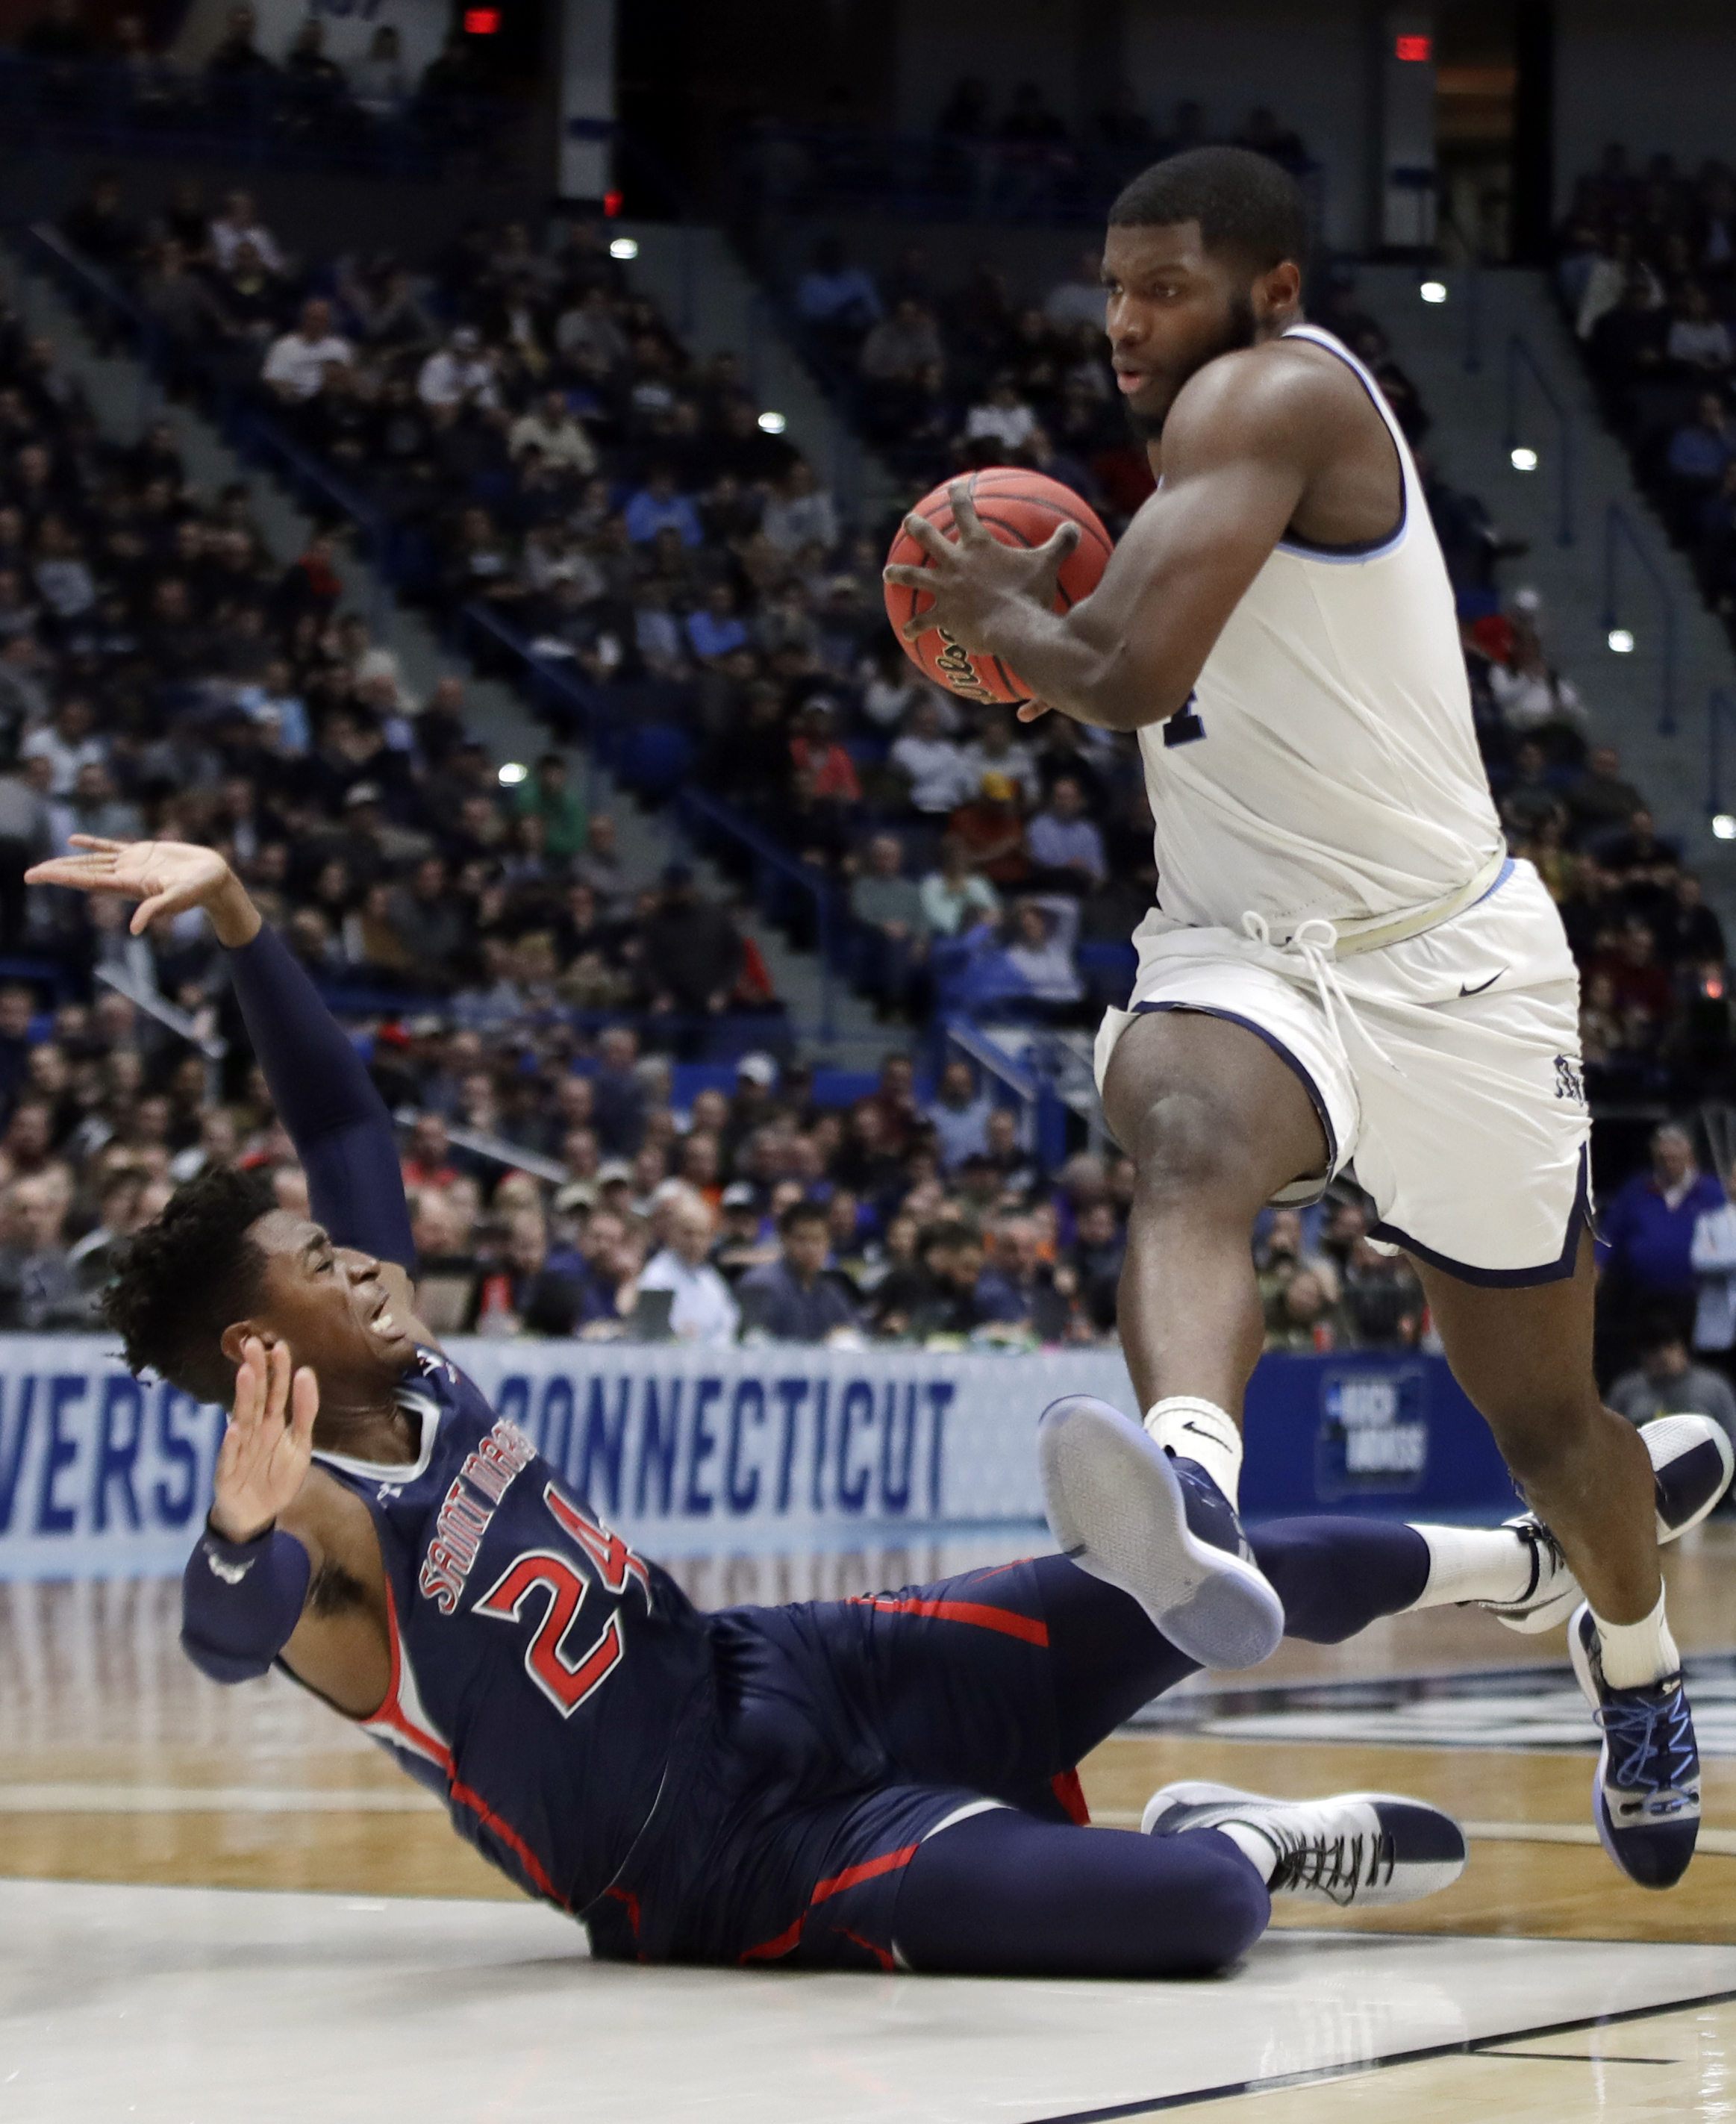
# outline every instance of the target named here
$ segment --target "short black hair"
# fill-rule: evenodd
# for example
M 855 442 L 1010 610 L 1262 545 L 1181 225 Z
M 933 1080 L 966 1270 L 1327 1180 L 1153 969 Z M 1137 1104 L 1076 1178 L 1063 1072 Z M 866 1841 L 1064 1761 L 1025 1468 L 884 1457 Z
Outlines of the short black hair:
M 228 1403 L 233 1393 L 233 1370 L 219 1347 L 223 1330 L 254 1309 L 265 1269 L 265 1256 L 250 1235 L 251 1227 L 277 1205 L 267 1177 L 214 1165 L 178 1188 L 158 1216 L 134 1235 L 121 1250 L 118 1271 L 103 1295 L 102 1317 L 122 1337 L 125 1361 L 134 1374 L 148 1369 L 202 1402 Z
M 829 1220 L 826 1207 L 817 1202 L 803 1199 L 792 1205 L 783 1212 L 779 1220 L 779 1234 L 787 1238 L 799 1226 L 808 1224 L 826 1224 Z
M 1287 261 L 1305 264 L 1309 246 L 1307 204 L 1301 187 L 1289 173 L 1264 155 L 1233 146 L 1209 146 L 1185 151 L 1148 167 L 1128 183 L 1109 209 L 1110 226 L 1163 225 L 1197 220 L 1207 252 L 1238 254 L 1257 272 L 1264 272 Z

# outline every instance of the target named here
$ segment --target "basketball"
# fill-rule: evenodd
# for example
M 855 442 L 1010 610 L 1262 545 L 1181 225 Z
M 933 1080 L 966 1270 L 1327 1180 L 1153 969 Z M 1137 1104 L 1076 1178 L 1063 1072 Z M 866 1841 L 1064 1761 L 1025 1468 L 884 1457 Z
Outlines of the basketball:
M 1059 571 L 1055 610 L 1064 613 L 1093 591 L 1103 576 L 1113 547 L 1108 531 L 1094 510 L 1075 491 L 1037 472 L 1016 467 L 990 468 L 968 476 L 968 488 L 982 524 L 1002 543 L 1032 548 L 1044 544 L 1064 520 L 1080 525 L 1080 540 Z M 908 656 L 930 679 L 974 702 L 1019 705 L 1031 697 L 1031 689 L 997 656 L 970 655 L 945 630 L 936 628 L 913 641 L 899 638 Z M 933 601 L 922 591 L 887 584 L 885 592 L 887 611 L 896 632 Z M 924 517 L 948 538 L 956 535 L 948 482 L 936 487 L 909 512 Z M 928 566 L 923 549 L 901 524 L 887 557 L 889 565 Z

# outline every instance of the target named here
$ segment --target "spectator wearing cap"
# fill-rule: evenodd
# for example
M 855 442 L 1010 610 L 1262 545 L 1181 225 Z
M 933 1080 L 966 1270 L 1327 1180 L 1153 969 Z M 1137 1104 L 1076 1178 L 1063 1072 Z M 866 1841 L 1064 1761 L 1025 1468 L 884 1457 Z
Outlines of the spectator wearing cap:
M 666 1243 L 638 1277 L 638 1290 L 666 1290 L 673 1294 L 669 1324 L 676 1340 L 707 1346 L 724 1346 L 734 1342 L 741 1318 L 740 1309 L 723 1276 L 708 1259 L 713 1240 L 715 1219 L 708 1205 L 696 1194 L 684 1189 L 664 1212 L 662 1221 Z
M 720 1230 L 711 1251 L 711 1262 L 732 1285 L 750 1270 L 777 1260 L 779 1251 L 774 1231 L 762 1215 L 758 1191 L 750 1182 L 736 1181 L 723 1191 L 720 1207 Z
M 1102 836 L 1096 825 L 1086 815 L 1082 790 L 1075 778 L 1063 775 L 1055 781 L 1047 806 L 1031 820 L 1026 832 L 1032 866 L 1031 882 L 1052 890 L 1081 895 L 1101 888 L 1107 879 L 1107 866 Z
M 799 1201 L 784 1211 L 779 1221 L 780 1257 L 776 1262 L 748 1271 L 736 1287 L 745 1334 L 778 1342 L 816 1344 L 859 1327 L 857 1309 L 840 1284 L 824 1274 L 831 1243 L 827 1210 L 819 1203 Z
M 333 331 L 329 303 L 317 298 L 304 303 L 296 327 L 275 341 L 268 350 L 261 374 L 261 379 L 283 403 L 308 404 L 323 390 L 332 369 L 351 366 L 355 351 L 350 341 Z

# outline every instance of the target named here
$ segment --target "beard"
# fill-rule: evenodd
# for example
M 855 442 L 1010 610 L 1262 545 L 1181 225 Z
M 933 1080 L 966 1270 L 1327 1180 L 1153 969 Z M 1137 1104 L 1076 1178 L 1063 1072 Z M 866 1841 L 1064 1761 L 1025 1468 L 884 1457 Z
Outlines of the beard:
M 1130 402 L 1124 402 L 1124 411 L 1133 437 L 1142 444 L 1160 439 L 1169 413 L 1186 383 L 1203 367 L 1222 355 L 1254 345 L 1258 329 L 1249 292 L 1243 289 L 1231 297 L 1223 329 L 1216 341 L 1196 356 L 1177 382 L 1168 406 L 1157 414 L 1142 413 Z

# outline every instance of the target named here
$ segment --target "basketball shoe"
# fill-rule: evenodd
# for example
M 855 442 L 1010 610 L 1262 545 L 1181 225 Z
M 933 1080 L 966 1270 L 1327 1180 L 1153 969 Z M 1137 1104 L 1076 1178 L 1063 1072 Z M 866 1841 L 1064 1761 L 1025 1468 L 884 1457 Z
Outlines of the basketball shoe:
M 1271 1895 L 1370 1908 L 1411 1901 L 1451 1885 L 1464 1870 L 1467 1856 L 1465 1835 L 1450 1815 L 1419 1801 L 1381 1793 L 1352 1793 L 1307 1802 L 1286 1802 L 1207 1782 L 1181 1782 L 1162 1788 L 1147 1804 L 1141 1826 L 1146 1835 L 1167 1835 L 1207 1827 L 1233 1832 L 1233 1840 L 1264 1871 L 1263 1844 L 1272 1853 L 1267 1884 Z
M 1603 1739 L 1593 1786 L 1594 1816 L 1601 1842 L 1616 1866 L 1644 1888 L 1666 1889 L 1678 1882 L 1693 1855 L 1701 1816 L 1700 1764 L 1690 1707 L 1680 1671 L 1644 1686 L 1616 1689 L 1603 1676 L 1597 1627 L 1588 1604 L 1579 1607 L 1569 1626 L 1569 1647 L 1575 1676 L 1592 1708 Z
M 1131 1595 L 1172 1645 L 1204 1666 L 1234 1669 L 1256 1666 L 1274 1652 L 1283 1634 L 1284 1611 L 1279 1595 L 1255 1562 L 1233 1506 L 1204 1468 L 1159 1446 L 1141 1426 L 1094 1397 L 1070 1395 L 1051 1405 L 1039 1421 L 1038 1453 L 1047 1518 L 1058 1545 L 1081 1569 Z
M 1700 1414 L 1661 1416 L 1640 1429 L 1654 1468 L 1657 1539 L 1660 1547 L 1677 1539 L 1705 1520 L 1724 1494 L 1736 1470 L 1736 1454 L 1721 1426 Z M 1526 1634 L 1542 1632 L 1565 1622 L 1583 1595 L 1554 1535 L 1536 1514 L 1527 1512 L 1505 1522 L 1530 1552 L 1531 1583 L 1517 1602 L 1466 1601 L 1457 1605 L 1486 1608 L 1508 1628 Z

